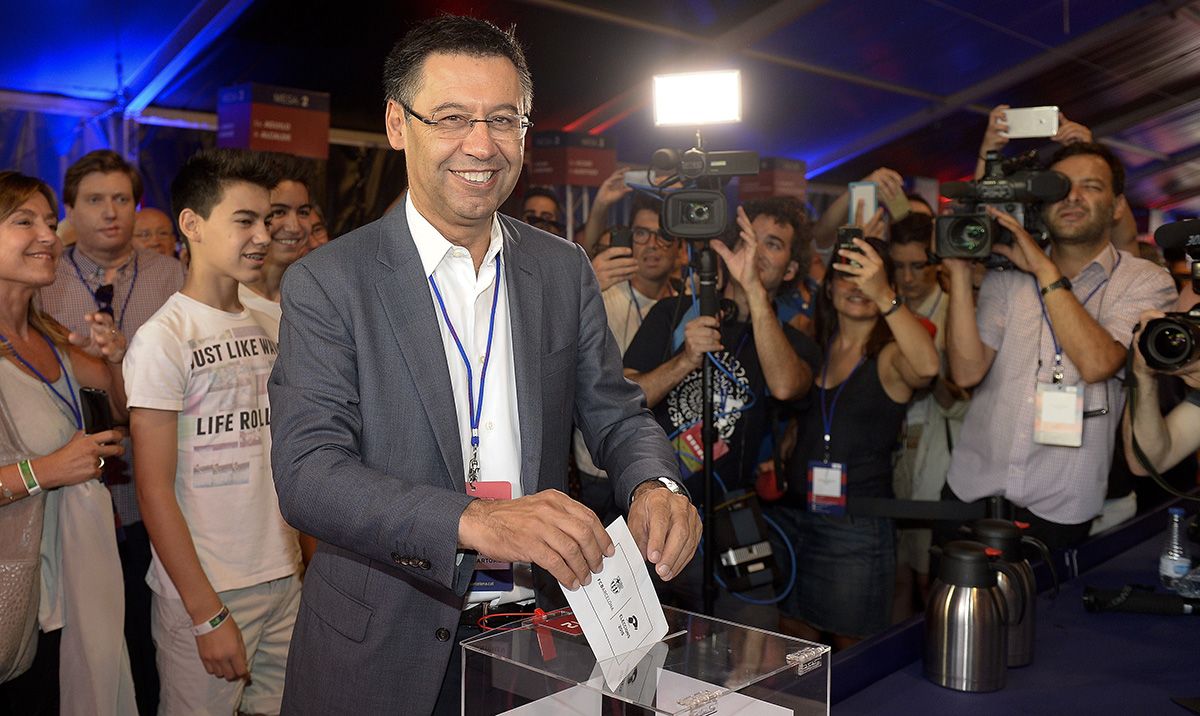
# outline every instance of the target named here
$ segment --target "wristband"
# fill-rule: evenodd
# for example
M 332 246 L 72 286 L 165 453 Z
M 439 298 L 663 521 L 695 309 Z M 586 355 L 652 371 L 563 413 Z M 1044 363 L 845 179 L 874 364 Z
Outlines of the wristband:
M 1072 284 L 1067 277 L 1064 276 L 1057 280 L 1040 289 L 1041 295 L 1044 296 L 1052 291 L 1061 288 L 1066 288 L 1069 292 L 1072 288 Z
M 28 492 L 29 496 L 34 496 L 43 491 L 35 475 L 29 460 L 23 460 L 18 462 L 18 468 L 25 486 Z
M 191 629 L 194 636 L 201 636 L 210 633 L 218 628 L 229 618 L 230 614 L 228 607 L 222 604 L 221 610 L 212 618 L 198 625 L 194 625 Z
M 885 311 L 880 312 L 882 317 L 886 318 L 892 315 L 898 311 L 902 305 L 898 295 L 894 295 L 889 308 Z

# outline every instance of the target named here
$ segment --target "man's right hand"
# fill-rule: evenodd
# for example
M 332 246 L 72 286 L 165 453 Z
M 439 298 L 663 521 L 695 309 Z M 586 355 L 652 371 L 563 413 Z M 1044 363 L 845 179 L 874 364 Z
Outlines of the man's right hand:
M 632 256 L 632 249 L 627 247 L 609 247 L 597 255 L 591 262 L 598 281 L 601 292 L 618 283 L 629 280 L 637 272 L 638 264 Z
M 216 629 L 206 634 L 195 637 L 200 657 L 207 672 L 213 676 L 232 682 L 241 679 L 249 680 L 249 671 L 246 658 L 246 650 L 241 631 L 231 615 Z
M 615 553 L 611 539 L 594 513 L 587 507 L 556 490 L 548 490 L 512 500 L 473 500 L 464 511 L 459 521 L 459 546 L 498 561 L 535 563 L 550 572 L 564 588 L 572 590 L 589 583 L 593 574 L 601 570 L 604 557 Z
M 720 324 L 718 318 L 711 316 L 699 316 L 686 323 L 684 334 L 685 340 L 682 355 L 687 365 L 694 370 L 700 366 L 705 353 L 723 350 L 719 328 Z

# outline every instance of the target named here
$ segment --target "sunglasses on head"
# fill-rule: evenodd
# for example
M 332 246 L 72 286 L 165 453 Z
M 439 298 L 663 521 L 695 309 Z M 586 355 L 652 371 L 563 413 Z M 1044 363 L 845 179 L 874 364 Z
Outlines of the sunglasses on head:
M 114 314 L 112 303 L 114 294 L 114 286 L 111 284 L 103 284 L 97 288 L 94 294 L 98 311 L 105 313 L 112 317 Z

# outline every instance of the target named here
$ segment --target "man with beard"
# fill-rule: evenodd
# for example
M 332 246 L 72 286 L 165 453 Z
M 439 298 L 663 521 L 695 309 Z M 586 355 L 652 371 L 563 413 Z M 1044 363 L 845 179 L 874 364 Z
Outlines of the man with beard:
M 703 495 L 702 450 L 693 448 L 700 440 L 703 360 L 714 360 L 713 401 L 718 414 L 715 421 L 714 470 L 727 489 L 752 488 L 757 471 L 759 448 L 768 430 L 768 396 L 787 402 L 807 395 L 821 354 L 811 339 L 779 320 L 773 304 L 781 285 L 797 277 L 811 228 L 790 200 L 774 197 L 750 202 L 738 209 L 739 240 L 733 250 L 717 239 L 710 244 L 724 262 L 726 280 L 720 317 L 700 316 L 691 295 L 663 298 L 649 311 L 625 353 L 625 375 L 641 386 L 658 422 L 668 434 L 685 475 L 691 474 L 687 485 L 693 496 Z M 682 608 L 698 611 L 702 608 L 702 568 L 697 560 L 664 592 Z M 722 590 L 714 604 L 716 616 L 766 628 L 775 626 L 776 610 L 748 610 Z M 770 598 L 769 586 L 750 591 L 753 599 Z
M 947 351 L 953 381 L 962 387 L 977 387 L 949 468 L 948 486 L 953 497 L 969 501 L 1000 494 L 1016 506 L 1016 518 L 1031 523 L 1031 533 L 1055 548 L 1082 542 L 1102 507 L 1123 400 L 1118 374 L 1140 313 L 1149 309 L 1164 310 L 1174 302 L 1175 292 L 1169 274 L 1153 264 L 1112 247 L 1109 234 L 1123 212 L 1124 168 L 1106 147 L 1080 141 L 1060 149 L 1049 166 L 1068 177 L 1072 187 L 1066 198 L 1043 208 L 1043 218 L 1051 233 L 1050 251 L 1043 251 L 1012 216 L 989 208 L 997 223 L 1014 234 L 1014 244 L 992 249 L 1012 261 L 1018 271 L 990 272 L 983 282 L 976 309 L 971 287 L 971 265 L 965 260 L 945 260 L 950 279 Z

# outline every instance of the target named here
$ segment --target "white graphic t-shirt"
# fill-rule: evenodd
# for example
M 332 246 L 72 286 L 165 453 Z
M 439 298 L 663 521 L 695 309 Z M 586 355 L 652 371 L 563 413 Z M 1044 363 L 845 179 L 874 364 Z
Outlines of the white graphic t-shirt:
M 216 592 L 248 587 L 296 573 L 299 562 L 298 533 L 284 522 L 279 509 L 270 466 L 270 412 L 266 384 L 277 353 L 277 344 L 262 327 L 264 318 L 249 309 L 229 314 L 176 292 L 138 331 L 124 360 L 123 369 L 129 408 L 146 408 L 179 412 L 175 493 L 205 573 Z M 155 551 L 146 581 L 158 595 L 174 598 L 180 597 Z

